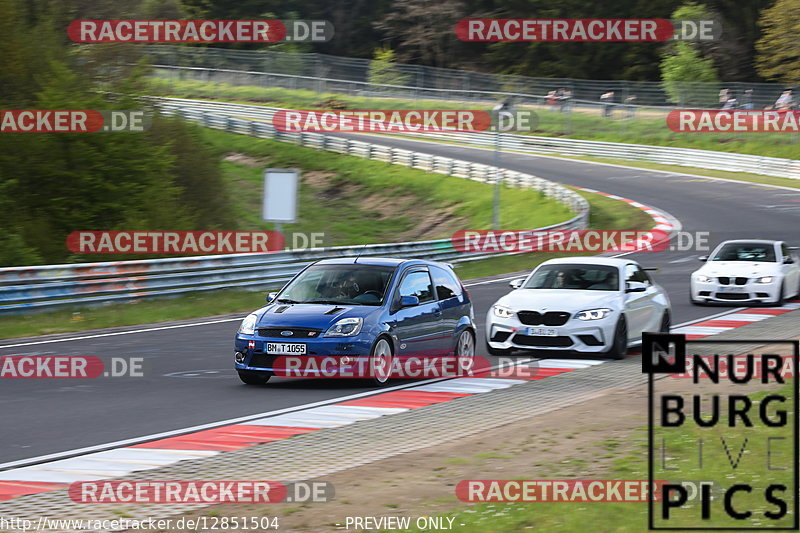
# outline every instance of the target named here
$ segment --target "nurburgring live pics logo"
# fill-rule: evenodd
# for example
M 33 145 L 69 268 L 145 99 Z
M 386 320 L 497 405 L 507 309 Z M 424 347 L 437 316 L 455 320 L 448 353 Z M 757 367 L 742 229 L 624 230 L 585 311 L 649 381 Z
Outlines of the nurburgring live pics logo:
M 688 489 L 679 481 L 664 483 L 658 506 L 653 496 L 648 499 L 648 524 L 650 530 L 797 529 L 800 525 L 798 494 L 798 379 L 787 385 L 786 375 L 797 376 L 800 341 L 774 340 L 687 340 L 683 334 L 644 333 L 642 339 L 642 371 L 648 375 L 648 477 L 651 482 L 657 478 L 676 479 L 683 472 L 694 477 L 707 477 L 713 481 L 699 485 L 699 502 L 690 504 Z M 684 374 L 689 371 L 695 393 L 660 391 L 658 385 L 671 381 L 654 379 L 656 374 Z M 763 388 L 771 385 L 755 399 L 736 388 L 756 382 Z M 790 346 L 791 355 L 752 351 L 753 347 Z M 746 359 L 745 372 L 739 373 L 730 370 L 736 357 Z M 786 372 L 786 360 L 791 363 L 791 372 Z

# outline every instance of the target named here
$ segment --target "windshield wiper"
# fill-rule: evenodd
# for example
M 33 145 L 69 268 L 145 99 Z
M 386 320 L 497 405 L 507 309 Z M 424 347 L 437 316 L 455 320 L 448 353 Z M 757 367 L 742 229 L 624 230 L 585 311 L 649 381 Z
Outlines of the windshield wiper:
M 291 299 L 285 298 L 281 298 L 276 300 L 275 301 L 279 303 L 295 304 L 302 303 Z
M 314 299 L 303 302 L 305 303 L 323 304 L 338 305 L 345 303 L 343 302 L 334 300 L 326 299 Z

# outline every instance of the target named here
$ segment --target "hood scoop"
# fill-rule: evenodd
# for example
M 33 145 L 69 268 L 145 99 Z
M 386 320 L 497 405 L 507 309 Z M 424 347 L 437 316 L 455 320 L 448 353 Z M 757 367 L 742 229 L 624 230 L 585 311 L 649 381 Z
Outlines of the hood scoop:
M 324 313 L 326 315 L 330 315 L 335 314 L 341 311 L 346 310 L 344 309 L 346 308 L 337 306 L 329 310 Z
M 280 306 L 273 311 L 275 313 L 283 313 L 287 308 L 288 310 L 289 306 L 283 305 L 281 306 Z

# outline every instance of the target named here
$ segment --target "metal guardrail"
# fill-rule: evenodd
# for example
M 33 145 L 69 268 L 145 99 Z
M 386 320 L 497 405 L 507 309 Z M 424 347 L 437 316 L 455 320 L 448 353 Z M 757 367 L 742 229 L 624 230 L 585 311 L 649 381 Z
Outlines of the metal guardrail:
M 800 160 L 685 148 L 583 140 L 513 134 L 501 134 L 499 144 L 502 150 L 529 153 L 575 156 L 589 156 L 637 161 L 648 161 L 662 164 L 738 172 L 794 179 L 800 179 Z M 189 117 L 208 112 L 235 117 L 247 117 L 271 124 L 274 113 L 281 108 L 186 99 L 159 98 L 160 104 L 163 109 Z M 392 134 L 422 138 L 426 138 L 488 148 L 494 148 L 496 141 L 495 133 L 479 132 L 459 132 L 396 133 Z M 283 133 L 280 135 L 312 135 L 309 133 Z
M 399 256 L 452 262 L 471 261 L 501 254 L 464 254 L 456 249 L 450 238 L 424 241 L 356 246 L 343 246 L 260 254 L 239 254 L 93 263 L 0 268 L 0 312 L 39 310 L 68 305 L 85 305 L 132 301 L 148 297 L 173 295 L 226 288 L 260 288 L 281 286 L 305 266 L 318 259 L 359 255 L 366 256 Z M 186 104 L 164 102 L 161 109 L 167 113 L 177 113 L 187 119 L 197 121 L 206 126 L 231 132 L 275 139 L 320 149 L 403 165 L 410 167 L 487 183 L 494 183 L 498 176 L 508 184 L 538 190 L 546 196 L 569 206 L 577 214 L 564 222 L 536 230 L 585 229 L 588 225 L 589 203 L 576 193 L 557 184 L 531 175 L 479 164 L 313 133 L 284 133 L 276 131 L 269 123 L 241 119 L 208 111 L 181 107 Z

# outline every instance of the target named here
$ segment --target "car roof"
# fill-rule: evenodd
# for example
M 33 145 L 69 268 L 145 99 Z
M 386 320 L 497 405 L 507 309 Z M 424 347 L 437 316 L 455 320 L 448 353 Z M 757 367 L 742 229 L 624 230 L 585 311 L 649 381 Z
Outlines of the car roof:
M 612 266 L 621 267 L 627 264 L 636 262 L 632 260 L 608 257 L 594 256 L 582 256 L 580 257 L 568 257 L 551 259 L 542 263 L 540 266 L 551 264 L 575 264 L 598 265 Z
M 347 257 L 333 258 L 320 260 L 315 264 L 358 264 L 378 266 L 385 266 L 396 267 L 403 264 L 419 264 L 449 267 L 446 263 L 441 263 L 433 261 L 418 259 L 407 259 L 388 257 L 351 256 Z
M 721 242 L 720 245 L 732 243 L 734 244 L 741 243 L 768 244 L 776 244 L 784 241 L 767 240 L 763 239 L 736 239 L 734 240 L 729 240 Z

